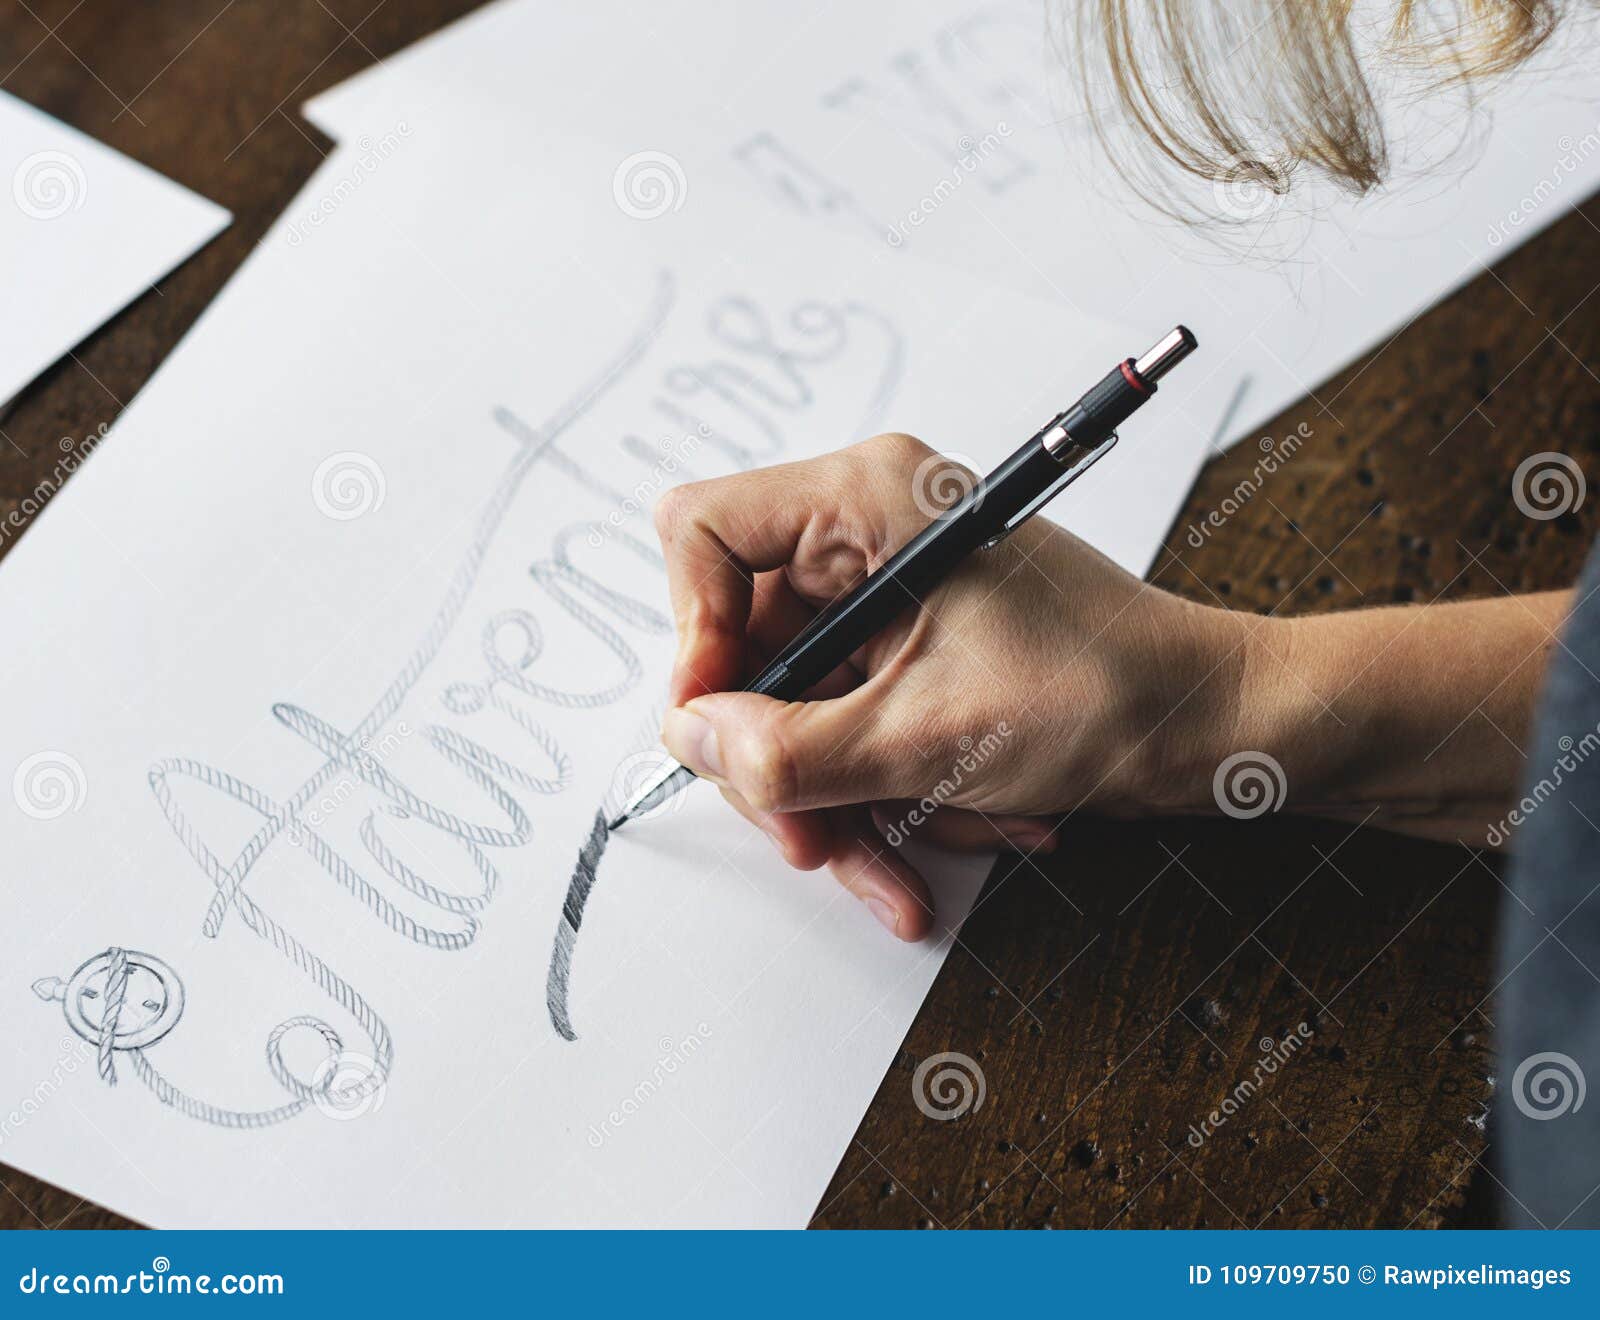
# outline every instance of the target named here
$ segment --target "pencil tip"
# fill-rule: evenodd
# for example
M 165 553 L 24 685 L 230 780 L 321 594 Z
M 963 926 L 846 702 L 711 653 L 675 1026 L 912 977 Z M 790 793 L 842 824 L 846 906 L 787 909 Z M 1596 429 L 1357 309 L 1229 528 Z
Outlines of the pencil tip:
M 607 833 L 613 832 L 626 822 L 628 818 L 627 814 L 625 813 L 608 821 L 606 825 Z

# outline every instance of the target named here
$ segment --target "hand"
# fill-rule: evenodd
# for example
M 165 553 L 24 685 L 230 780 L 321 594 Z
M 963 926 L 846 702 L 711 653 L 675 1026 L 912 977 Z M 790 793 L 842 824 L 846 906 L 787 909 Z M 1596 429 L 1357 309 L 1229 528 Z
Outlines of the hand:
M 677 759 L 717 785 L 734 808 L 766 832 L 790 863 L 805 870 L 825 866 L 902 940 L 919 940 L 933 924 L 930 890 L 894 846 L 911 836 L 954 850 L 1051 849 L 1058 816 L 1085 804 L 1121 813 L 1196 805 L 1205 799 L 1245 665 L 1246 619 L 1150 588 L 1062 529 L 1035 518 L 993 550 L 983 551 L 798 702 L 734 692 L 823 607 L 885 561 L 938 511 L 927 494 L 973 480 L 911 436 L 886 435 L 823 458 L 677 487 L 661 499 L 656 519 L 666 558 L 680 643 L 662 740 Z

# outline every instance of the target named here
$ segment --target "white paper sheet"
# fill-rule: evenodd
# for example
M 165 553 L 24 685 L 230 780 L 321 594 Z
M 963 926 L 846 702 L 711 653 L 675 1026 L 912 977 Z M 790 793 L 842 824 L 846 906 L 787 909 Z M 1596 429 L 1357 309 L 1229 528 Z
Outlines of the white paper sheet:
M 0 207 L 0 403 L 11 398 L 42 371 L 223 229 L 231 217 L 222 208 L 11 96 L 0 91 L 0 185 L 8 189 Z
M 7 850 L 6 1050 L 0 1052 L 0 1158 L 156 1226 L 803 1224 L 814 1207 L 982 882 L 984 859 L 927 861 L 938 895 L 939 939 L 898 946 L 824 874 L 795 874 L 708 790 L 612 839 L 570 950 L 570 987 L 559 1014 L 546 999 L 575 860 L 596 812 L 655 764 L 655 719 L 672 643 L 647 506 L 673 481 L 834 448 L 893 423 L 983 463 L 1002 455 L 1129 348 L 1126 332 L 942 269 L 916 273 L 861 244 L 703 198 L 647 221 L 628 217 L 599 186 L 562 186 L 568 166 L 487 125 L 470 150 L 420 132 L 376 171 L 337 152 L 0 569 L 0 617 L 27 621 L 29 646 L 8 648 L 0 684 L 0 823 Z M 1127 565 L 1143 569 L 1157 540 L 1097 511 L 1152 504 L 1171 517 L 1196 458 L 1178 393 L 1164 387 L 1148 418 L 1057 511 Z M 121 993 L 117 1030 L 101 1050 L 108 999 Z
M 1292 209 L 1252 187 L 1226 187 L 1204 201 L 1252 225 L 1219 250 L 1217 233 L 1186 233 L 1135 202 L 1095 151 L 1070 81 L 1075 75 L 1037 0 L 929 0 L 834 6 L 663 0 L 644 9 L 618 0 L 575 6 L 541 0 L 503 0 L 314 100 L 305 112 L 334 137 L 387 134 L 400 119 L 509 117 L 522 125 L 530 153 L 575 132 L 609 145 L 616 159 L 641 150 L 669 155 L 690 186 L 730 176 L 800 212 L 831 220 L 884 247 L 955 263 L 1013 287 L 1131 322 L 1184 319 L 1213 351 L 1205 369 L 1221 383 L 1248 376 L 1250 388 L 1223 418 L 1229 440 L 1253 431 L 1600 187 L 1600 100 L 1591 51 L 1558 40 L 1533 64 L 1490 91 L 1476 116 L 1449 95 L 1400 107 L 1392 124 L 1397 182 L 1382 195 L 1360 203 L 1298 194 Z M 1455 142 L 1483 138 L 1408 183 L 1408 174 Z M 1303 420 L 1315 426 L 1339 414 L 1337 399 L 1320 398 Z

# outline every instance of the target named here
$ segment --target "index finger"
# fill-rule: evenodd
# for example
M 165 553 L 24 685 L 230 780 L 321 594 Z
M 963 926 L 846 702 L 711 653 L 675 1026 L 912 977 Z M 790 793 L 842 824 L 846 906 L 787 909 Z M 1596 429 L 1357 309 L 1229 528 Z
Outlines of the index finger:
M 656 506 L 655 520 L 664 553 L 679 642 L 669 699 L 675 706 L 700 695 L 734 688 L 742 681 L 755 573 L 786 567 L 796 556 L 820 509 L 831 507 L 827 492 L 835 465 L 833 458 L 822 458 L 687 484 L 667 491 Z

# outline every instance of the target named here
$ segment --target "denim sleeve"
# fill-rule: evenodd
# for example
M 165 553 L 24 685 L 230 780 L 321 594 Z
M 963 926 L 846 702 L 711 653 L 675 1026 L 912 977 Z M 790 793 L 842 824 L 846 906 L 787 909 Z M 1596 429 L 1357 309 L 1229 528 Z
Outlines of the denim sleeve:
M 1492 1113 L 1490 1161 L 1497 1166 L 1505 1194 L 1505 1222 L 1515 1227 L 1600 1227 L 1600 1100 L 1587 1100 L 1588 1081 L 1600 1081 L 1600 758 L 1600 551 L 1592 550 L 1577 591 L 1577 605 L 1552 656 L 1530 746 L 1521 798 L 1495 829 L 1509 841 L 1511 857 L 1502 905 L 1496 976 L 1498 1010 L 1498 1072 Z

